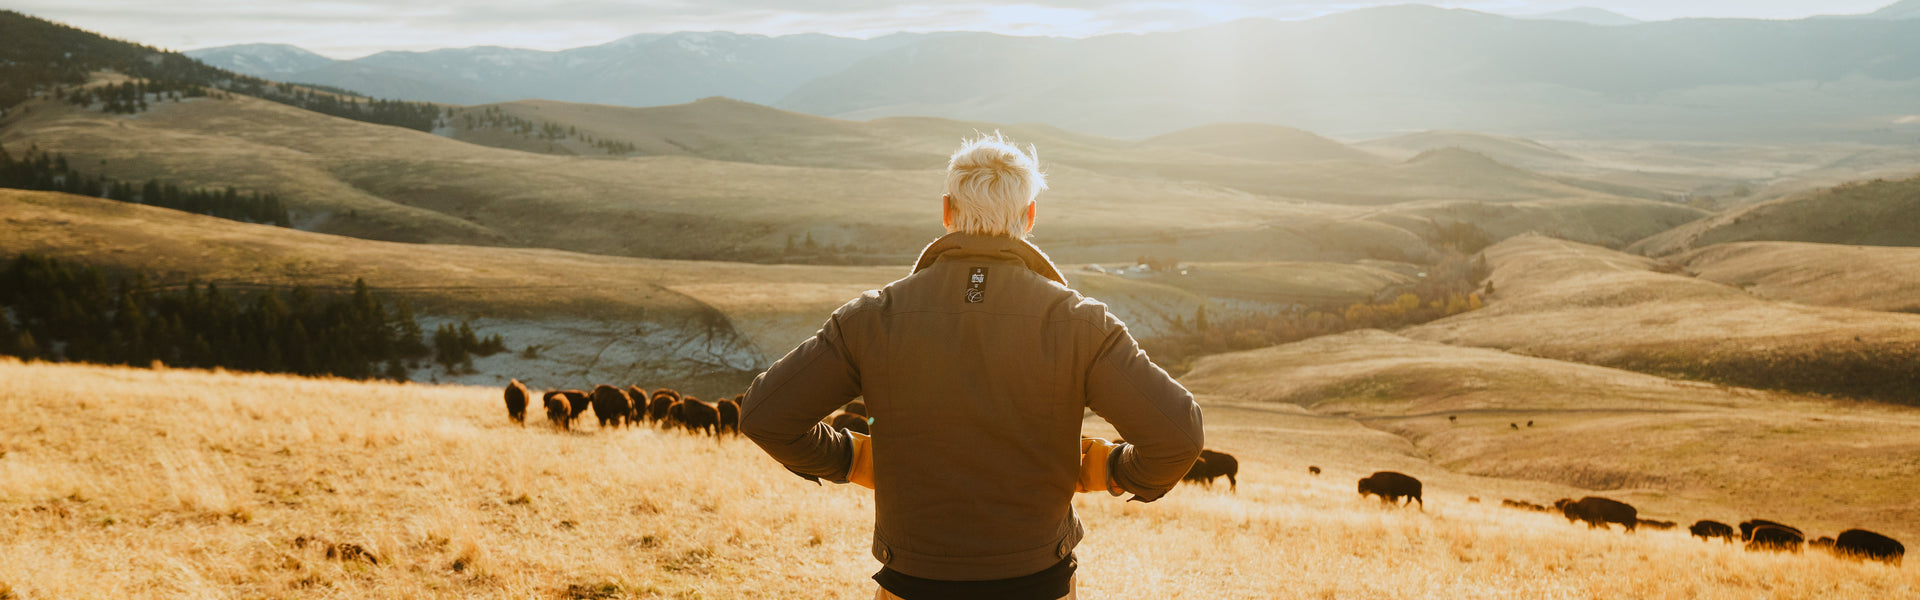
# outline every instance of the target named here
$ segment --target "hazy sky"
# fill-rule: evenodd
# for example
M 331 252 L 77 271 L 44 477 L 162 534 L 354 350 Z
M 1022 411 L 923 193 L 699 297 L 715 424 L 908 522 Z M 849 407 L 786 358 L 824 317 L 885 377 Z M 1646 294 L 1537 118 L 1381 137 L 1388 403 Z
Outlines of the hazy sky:
M 899 31 L 968 30 L 1024 35 L 1088 36 L 1106 33 L 1177 30 L 1249 17 L 1294 19 L 1406 1 L 1346 0 L 1209 0 L 1191 1 L 995 0 L 968 2 L 855 0 L 351 0 L 318 2 L 283 0 L 192 0 L 180 3 L 148 0 L 0 0 L 0 6 L 116 37 L 172 49 L 187 49 L 244 43 L 273 42 L 297 45 L 336 58 L 355 58 L 379 51 L 494 45 L 552 50 L 598 44 L 636 33 L 717 30 L 774 35 L 813 32 L 864 38 Z M 1505 14 L 1532 14 L 1582 6 L 1600 7 L 1646 21 L 1690 17 L 1799 18 L 1815 14 L 1865 14 L 1895 0 L 1433 0 L 1421 3 Z

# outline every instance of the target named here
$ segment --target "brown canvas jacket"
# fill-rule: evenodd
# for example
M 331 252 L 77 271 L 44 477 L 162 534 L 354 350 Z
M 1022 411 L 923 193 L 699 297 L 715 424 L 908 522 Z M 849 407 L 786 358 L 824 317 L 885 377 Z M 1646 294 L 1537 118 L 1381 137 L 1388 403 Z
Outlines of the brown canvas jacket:
M 1035 574 L 1072 552 L 1084 533 L 1071 505 L 1079 463 L 1081 422 L 1086 408 L 1110 422 L 1127 442 L 1111 462 L 1114 482 L 1140 500 L 1153 501 L 1171 489 L 1188 470 L 1203 446 L 1202 413 L 1187 391 L 1150 360 L 1107 307 L 1072 290 L 1044 254 L 1021 239 L 956 233 L 940 238 L 926 248 L 910 275 L 837 308 L 822 329 L 756 378 L 742 406 L 741 430 L 775 459 L 800 474 L 844 482 L 851 452 L 849 436 L 819 421 L 853 398 L 864 396 L 870 417 L 875 505 L 874 556 L 893 570 L 917 577 L 942 580 L 991 580 Z

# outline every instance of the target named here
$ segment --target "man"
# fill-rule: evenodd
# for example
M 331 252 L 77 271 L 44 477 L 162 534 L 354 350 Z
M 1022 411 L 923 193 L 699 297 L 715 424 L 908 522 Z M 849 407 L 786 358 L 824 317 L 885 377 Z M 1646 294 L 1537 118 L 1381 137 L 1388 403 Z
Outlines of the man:
M 1073 598 L 1074 549 L 1084 531 L 1070 504 L 1075 492 L 1104 491 L 1149 503 L 1169 491 L 1188 470 L 1203 446 L 1201 412 L 1188 392 L 1152 362 L 1103 304 L 1075 293 L 1046 256 L 1023 239 L 1035 223 L 1037 194 L 1046 187 L 1031 145 L 1025 153 L 997 133 L 965 142 L 951 157 L 941 211 L 948 234 L 927 246 L 909 276 L 837 308 L 822 329 L 756 378 L 742 406 L 741 430 L 767 453 L 802 477 L 869 486 L 875 493 L 874 556 L 882 563 L 876 599 L 992 598 L 1010 600 Z M 871 421 L 871 439 L 819 422 L 837 408 L 862 395 Z M 1126 443 L 1080 438 L 1085 408 L 1112 423 Z

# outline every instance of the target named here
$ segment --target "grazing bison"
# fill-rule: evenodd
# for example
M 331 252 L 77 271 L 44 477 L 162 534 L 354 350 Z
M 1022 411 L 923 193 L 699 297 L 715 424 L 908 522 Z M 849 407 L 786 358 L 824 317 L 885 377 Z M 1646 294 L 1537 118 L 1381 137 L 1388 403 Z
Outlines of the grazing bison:
M 1841 533 L 1834 541 L 1833 550 L 1836 554 L 1851 558 L 1881 561 L 1896 566 L 1903 564 L 1904 545 L 1888 536 L 1865 530 L 1853 529 Z
M 1517 423 L 1510 423 L 1510 428 L 1514 430 L 1519 430 L 1520 428 Z
M 650 419 L 663 428 L 668 427 L 679 422 L 669 408 L 680 399 L 679 393 L 673 389 L 662 388 L 653 392 L 649 406 Z
M 1760 524 L 1748 530 L 1747 541 L 1745 548 L 1750 551 L 1756 551 L 1763 550 L 1774 551 L 1800 552 L 1804 537 L 1802 533 L 1796 529 L 1790 527 L 1772 524 Z
M 1230 490 L 1237 491 L 1237 476 L 1238 466 L 1237 459 L 1228 454 L 1207 449 L 1203 449 L 1200 455 L 1190 467 L 1189 472 L 1182 477 L 1183 481 L 1199 482 L 1209 489 L 1216 478 L 1224 476 L 1230 481 Z
M 680 413 L 679 417 L 681 422 L 688 430 L 713 434 L 717 434 L 719 415 L 717 408 L 690 395 L 682 397 L 674 406 L 679 408 Z
M 1422 498 L 1422 483 L 1417 479 L 1399 472 L 1383 471 L 1358 480 L 1358 493 L 1364 497 L 1377 494 L 1383 503 L 1400 504 L 1403 497 L 1419 503 L 1424 511 L 1424 502 Z
M 870 434 L 870 427 L 866 417 L 853 413 L 842 412 L 835 415 L 831 418 L 829 425 L 834 428 L 846 430 L 863 434 Z
M 1698 537 L 1705 541 L 1715 538 L 1721 538 L 1726 542 L 1731 543 L 1735 539 L 1733 527 L 1724 523 L 1710 520 L 1700 520 L 1689 527 L 1690 534 L 1694 537 Z
M 1676 522 L 1647 519 L 1639 519 L 1637 526 L 1655 530 L 1670 530 L 1678 526 Z
M 629 423 L 636 423 L 648 419 L 650 393 L 636 385 L 631 385 L 626 389 L 632 405 L 629 419 Z
M 1744 541 L 1751 541 L 1753 533 L 1758 527 L 1765 526 L 1772 526 L 1784 529 L 1789 531 L 1804 538 L 1803 532 L 1797 528 L 1773 521 L 1760 519 L 1754 519 L 1743 522 L 1738 526 L 1741 533 L 1741 539 Z
M 571 408 L 571 412 L 569 416 L 569 421 L 575 421 L 586 411 L 591 407 L 591 400 L 587 392 L 575 389 L 557 391 L 568 399 Z
M 543 402 L 548 419 L 562 429 L 569 429 L 571 421 L 571 406 L 567 397 L 557 392 L 549 392 Z
M 733 398 L 723 398 L 715 405 L 718 412 L 718 427 L 721 434 L 739 434 L 740 401 L 739 397 Z
M 1322 473 L 1321 467 L 1309 465 L 1308 472 L 1312 475 L 1318 476 Z
M 1526 501 L 1522 501 L 1510 499 L 1502 499 L 1502 507 L 1541 512 L 1553 512 L 1555 509 L 1542 505 Z
M 601 428 L 624 426 L 632 411 L 632 403 L 626 391 L 620 388 L 605 384 L 601 384 L 594 387 L 591 393 L 591 403 Z
M 1636 509 L 1628 504 L 1605 498 L 1588 496 L 1576 501 L 1569 499 L 1557 500 L 1554 506 L 1559 509 L 1569 522 L 1580 521 L 1586 522 L 1590 528 L 1608 528 L 1608 523 L 1617 523 L 1622 525 L 1626 531 L 1633 532 L 1639 523 Z
M 1836 540 L 1831 537 L 1823 536 L 1814 540 L 1807 542 L 1807 546 L 1818 549 L 1823 549 L 1831 551 L 1836 544 Z
M 868 413 L 866 403 L 862 400 L 855 400 L 846 404 L 841 410 L 846 413 L 858 415 L 864 417 L 870 416 Z
M 524 423 L 526 409 L 528 405 L 531 394 L 528 388 L 516 379 L 509 381 L 504 394 L 506 407 L 511 420 L 516 423 Z

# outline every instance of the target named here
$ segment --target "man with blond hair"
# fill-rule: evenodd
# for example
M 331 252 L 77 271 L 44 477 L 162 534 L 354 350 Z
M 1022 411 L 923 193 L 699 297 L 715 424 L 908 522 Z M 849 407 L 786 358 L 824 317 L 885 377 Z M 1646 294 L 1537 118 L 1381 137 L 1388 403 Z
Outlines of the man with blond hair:
M 948 233 L 925 248 L 910 275 L 837 308 L 816 336 L 802 343 L 755 380 L 742 406 L 741 430 L 772 457 L 802 477 L 863 485 L 874 490 L 873 555 L 881 562 L 876 599 L 934 600 L 949 599 L 1050 600 L 1075 597 L 1075 548 L 1085 532 L 1070 503 L 1075 492 L 1133 493 L 1133 500 L 1153 502 L 1184 476 L 1203 447 L 1201 412 L 1186 390 L 1154 364 L 1104 305 L 1073 291 L 1046 255 L 1024 240 L 1037 216 L 1035 199 L 1047 187 L 1032 146 L 1023 151 L 997 133 L 966 141 L 950 160 L 940 212 Z M 865 399 L 872 437 L 832 428 L 819 420 L 858 397 Z M 1110 422 L 1127 442 L 1115 443 L 1080 436 L 1086 408 Z

